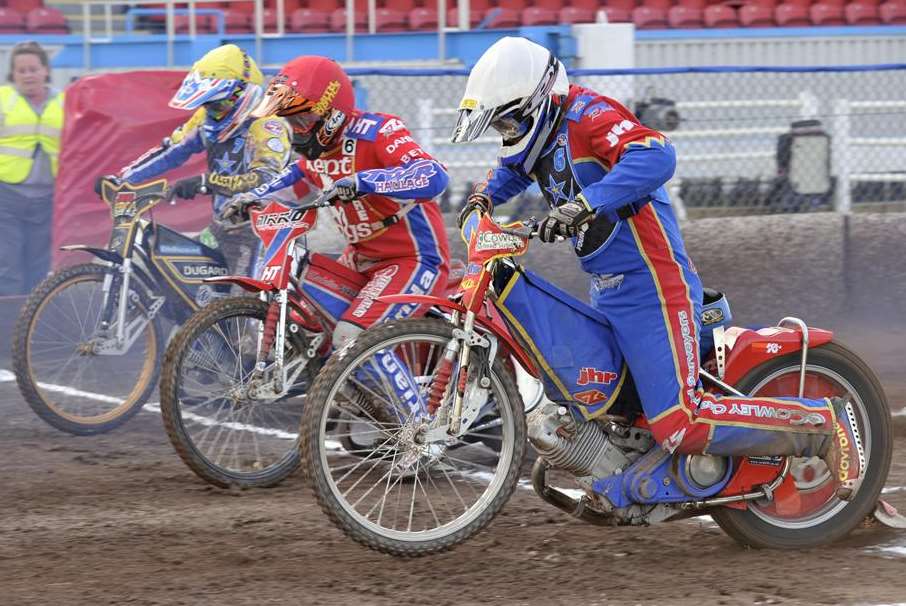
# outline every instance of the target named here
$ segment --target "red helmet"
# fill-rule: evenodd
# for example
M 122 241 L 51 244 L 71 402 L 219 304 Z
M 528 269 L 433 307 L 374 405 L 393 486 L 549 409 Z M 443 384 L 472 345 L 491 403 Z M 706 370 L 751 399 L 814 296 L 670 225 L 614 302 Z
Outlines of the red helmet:
M 328 58 L 320 56 L 301 56 L 287 63 L 270 83 L 264 98 L 253 115 L 261 117 L 275 114 L 287 118 L 293 130 L 293 147 L 309 159 L 316 159 L 332 146 L 353 112 L 355 100 L 352 84 L 347 75 L 338 63 Z

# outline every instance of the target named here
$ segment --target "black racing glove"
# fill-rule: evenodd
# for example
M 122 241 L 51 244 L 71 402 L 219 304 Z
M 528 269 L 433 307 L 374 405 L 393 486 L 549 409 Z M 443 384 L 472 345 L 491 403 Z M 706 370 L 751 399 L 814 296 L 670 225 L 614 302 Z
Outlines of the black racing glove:
M 558 236 L 573 237 L 578 235 L 582 226 L 594 218 L 595 212 L 580 193 L 574 201 L 568 202 L 553 209 L 540 225 L 538 236 L 543 242 L 555 242 Z
M 184 199 L 193 199 L 196 195 L 209 193 L 208 191 L 205 174 L 178 180 L 173 187 L 173 191 L 176 197 Z
M 118 187 L 122 183 L 119 177 L 115 175 L 105 175 L 103 176 L 97 177 L 94 183 L 94 190 L 97 195 L 100 196 L 102 195 L 102 187 L 104 182 L 107 181 L 113 184 Z
M 468 217 L 473 211 L 478 210 L 489 215 L 493 210 L 493 204 L 490 198 L 486 194 L 480 193 L 473 193 L 467 198 L 466 203 L 460 211 L 458 218 L 458 224 L 461 229 Z
M 352 176 L 344 177 L 335 181 L 323 191 L 323 197 L 324 201 L 331 202 L 338 200 L 342 202 L 348 202 L 356 199 L 362 195 L 358 190 L 356 177 L 353 174 Z

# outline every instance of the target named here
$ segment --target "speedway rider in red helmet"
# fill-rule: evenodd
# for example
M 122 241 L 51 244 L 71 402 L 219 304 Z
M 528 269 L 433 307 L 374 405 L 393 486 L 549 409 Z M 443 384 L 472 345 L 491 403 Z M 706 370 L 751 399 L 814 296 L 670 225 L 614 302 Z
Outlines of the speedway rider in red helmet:
M 301 56 L 287 63 L 270 84 L 264 99 L 253 114 L 262 117 L 276 114 L 288 120 L 292 129 L 292 146 L 303 157 L 271 182 L 237 198 L 232 205 L 237 211 L 252 201 L 291 186 L 299 197 L 309 192 L 309 182 L 324 191 L 326 200 L 335 201 L 331 210 L 348 244 L 341 261 L 370 279 L 342 315 L 332 337 L 336 348 L 380 320 L 413 316 L 421 309 L 411 304 L 387 304 L 375 300 L 378 296 L 398 293 L 439 294 L 447 284 L 449 248 L 440 208 L 432 199 L 443 192 L 449 180 L 445 168 L 420 147 L 400 118 L 389 114 L 364 112 L 355 108 L 353 86 L 344 70 L 333 60 L 319 56 Z
M 613 334 L 601 332 L 601 346 L 614 341 L 631 372 L 654 436 L 667 451 L 688 454 L 821 456 L 826 462 L 842 499 L 851 499 L 864 473 L 859 434 L 854 425 L 851 405 L 844 400 L 719 396 L 705 391 L 699 378 L 699 337 L 703 288 L 686 249 L 664 185 L 673 175 L 676 162 L 674 147 L 663 134 L 643 126 L 631 112 L 615 100 L 569 82 L 564 65 L 545 48 L 524 38 L 504 37 L 489 48 L 476 63 L 469 76 L 452 139 L 454 143 L 472 142 L 491 128 L 502 136 L 498 165 L 469 198 L 460 222 L 474 209 L 490 212 L 537 181 L 552 211 L 539 227 L 541 240 L 552 242 L 561 236 L 571 238 L 582 269 L 591 274 L 591 304 L 607 318 Z

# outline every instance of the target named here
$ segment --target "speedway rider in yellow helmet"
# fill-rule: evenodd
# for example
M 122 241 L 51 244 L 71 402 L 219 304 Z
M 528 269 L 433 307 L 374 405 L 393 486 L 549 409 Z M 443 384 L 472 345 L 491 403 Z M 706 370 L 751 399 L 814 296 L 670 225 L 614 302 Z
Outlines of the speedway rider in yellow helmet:
M 280 117 L 251 118 L 251 113 L 263 96 L 263 75 L 252 58 L 236 45 L 227 44 L 210 51 L 194 64 L 168 106 L 195 112 L 191 118 L 155 147 L 121 170 L 118 176 L 105 178 L 134 183 L 143 182 L 184 164 L 192 155 L 204 151 L 207 155 L 208 170 L 203 174 L 178 181 L 173 188 L 178 197 L 190 199 L 199 194 L 212 194 L 214 215 L 211 225 L 202 232 L 201 239 L 204 244 L 222 249 L 232 271 L 239 274 L 251 272 L 258 243 L 250 229 L 232 230 L 220 218 L 224 206 L 234 195 L 248 191 L 275 178 L 289 162 L 291 153 L 289 125 Z

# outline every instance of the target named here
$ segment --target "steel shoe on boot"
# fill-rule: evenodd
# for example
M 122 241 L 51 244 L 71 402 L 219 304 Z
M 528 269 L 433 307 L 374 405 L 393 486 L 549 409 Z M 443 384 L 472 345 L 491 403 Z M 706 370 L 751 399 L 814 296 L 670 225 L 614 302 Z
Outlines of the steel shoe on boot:
M 836 487 L 836 496 L 843 500 L 850 501 L 858 489 L 864 474 L 865 464 L 864 448 L 851 403 L 843 398 L 833 397 L 830 402 L 835 414 L 836 421 L 830 445 L 822 457 L 827 466 Z

